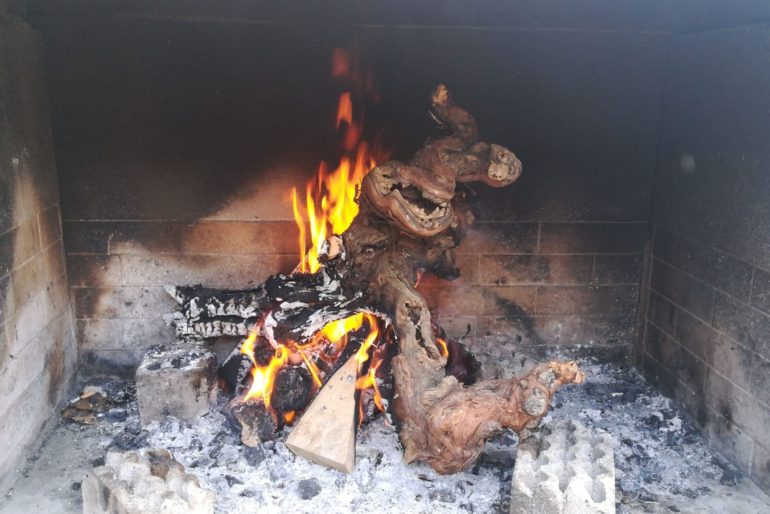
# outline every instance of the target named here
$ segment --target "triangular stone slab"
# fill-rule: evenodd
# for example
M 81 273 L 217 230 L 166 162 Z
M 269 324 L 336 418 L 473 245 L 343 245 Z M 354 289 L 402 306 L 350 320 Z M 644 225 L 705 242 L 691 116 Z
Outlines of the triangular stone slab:
M 329 380 L 320 391 L 292 430 L 285 443 L 288 448 L 295 454 L 318 464 L 325 465 L 346 473 L 352 472 L 355 465 L 355 414 L 356 410 L 355 397 L 355 386 L 357 371 L 357 364 L 354 354 Z

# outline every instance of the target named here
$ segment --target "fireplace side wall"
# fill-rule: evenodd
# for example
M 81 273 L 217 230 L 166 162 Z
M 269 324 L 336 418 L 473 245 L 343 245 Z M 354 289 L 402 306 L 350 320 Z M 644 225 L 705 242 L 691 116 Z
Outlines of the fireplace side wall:
M 52 416 L 67 392 L 74 373 L 77 356 L 72 313 L 69 302 L 52 140 L 45 82 L 42 43 L 39 33 L 3 14 L 0 6 L 0 176 L 0 392 L 0 442 L 0 491 L 4 491 L 12 482 L 25 454 Z
M 356 41 L 380 86 L 381 100 L 367 111 L 366 126 L 381 128 L 380 141 L 405 160 L 436 130 L 425 109 L 427 92 L 442 80 L 480 121 L 483 138 L 511 147 L 521 158 L 526 169 L 520 181 L 503 191 L 478 186 L 479 224 L 458 252 L 462 278 L 449 284 L 427 279 L 420 285 L 439 319 L 451 334 L 501 334 L 523 343 L 554 344 L 590 343 L 625 348 L 631 339 L 638 300 L 642 250 L 648 233 L 662 69 L 668 34 L 662 32 L 441 27 L 358 26 L 154 17 L 60 17 L 38 12 L 33 17 L 45 36 L 59 171 L 61 178 L 65 244 L 83 365 L 100 368 L 107 363 L 132 368 L 148 345 L 173 340 L 173 333 L 160 318 L 174 308 L 163 285 L 198 283 L 214 287 L 244 288 L 258 283 L 273 272 L 290 271 L 299 259 L 288 191 L 312 177 L 321 158 L 334 158 L 337 142 L 333 127 L 339 88 L 329 76 L 332 49 Z
M 770 492 L 770 319 L 770 182 L 768 136 L 770 129 L 770 32 L 765 24 L 678 36 L 673 45 L 668 71 L 654 207 L 654 234 L 644 296 L 648 301 L 644 334 L 637 347 L 644 373 L 661 391 L 675 398 L 689 412 L 713 446 L 762 487 Z

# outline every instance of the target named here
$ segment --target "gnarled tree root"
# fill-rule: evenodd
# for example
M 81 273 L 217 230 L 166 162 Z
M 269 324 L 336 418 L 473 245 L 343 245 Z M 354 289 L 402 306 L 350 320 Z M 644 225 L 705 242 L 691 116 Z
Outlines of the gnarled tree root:
M 446 377 L 438 388 L 424 392 L 418 405 L 405 406 L 402 402 L 399 408 L 408 410 L 409 414 L 403 417 L 400 436 L 404 449 L 404 458 L 407 463 L 418 460 L 426 462 L 438 472 L 444 474 L 454 473 L 466 468 L 475 462 L 482 450 L 486 439 L 505 428 L 513 429 L 523 438 L 527 436 L 529 430 L 536 427 L 540 420 L 547 412 L 554 394 L 561 385 L 584 382 L 584 375 L 574 362 L 562 362 L 554 361 L 537 366 L 524 377 L 507 380 L 488 380 L 469 387 L 462 386 L 452 377 Z M 405 362 L 394 362 L 394 371 L 397 384 L 402 384 Z

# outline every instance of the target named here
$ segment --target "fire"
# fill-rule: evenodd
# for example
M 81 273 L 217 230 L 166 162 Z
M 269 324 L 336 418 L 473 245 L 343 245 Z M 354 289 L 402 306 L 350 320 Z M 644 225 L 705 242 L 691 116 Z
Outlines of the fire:
M 353 113 L 351 93 L 349 92 L 345 92 L 340 96 L 339 100 L 337 116 L 337 128 L 339 129 L 343 121 L 347 123 L 348 126 L 352 125 L 353 119 Z
M 344 80 L 352 90 L 344 91 L 338 99 L 336 126 L 341 135 L 341 153 L 337 167 L 330 172 L 325 162 L 320 163 L 316 176 L 306 183 L 304 195 L 292 187 L 291 197 L 294 218 L 299 230 L 300 272 L 316 273 L 320 268 L 319 255 L 323 242 L 334 234 L 340 235 L 348 229 L 358 212 L 357 194 L 359 185 L 364 177 L 377 163 L 370 153 L 370 147 L 362 138 L 363 117 L 354 115 L 354 91 L 376 98 L 377 94 L 371 70 L 363 71 L 356 65 L 355 52 L 337 48 L 333 53 L 332 76 L 336 79 Z M 312 377 L 314 387 L 320 388 L 349 341 L 349 335 L 365 326 L 367 330 L 364 340 L 355 353 L 359 376 L 356 389 L 373 389 L 375 406 L 384 412 L 384 404 L 377 385 L 376 373 L 383 361 L 381 338 L 378 318 L 371 313 L 360 313 L 327 324 L 309 340 L 304 342 L 282 341 L 275 347 L 267 365 L 260 366 L 255 356 L 256 344 L 266 344 L 264 339 L 260 339 L 261 326 L 256 326 L 241 345 L 241 352 L 248 356 L 252 364 L 251 374 L 252 382 L 243 400 L 260 400 L 270 409 L 276 374 L 287 365 L 304 365 Z M 282 412 L 284 422 L 289 425 L 295 420 L 296 412 Z M 363 403 L 358 407 L 363 421 Z
M 255 399 L 261 399 L 266 407 L 270 407 L 272 391 L 275 377 L 280 369 L 288 363 L 289 355 L 287 348 L 282 345 L 275 349 L 274 355 L 266 366 L 260 366 L 255 359 L 254 351 L 254 347 L 257 337 L 257 331 L 252 331 L 244 343 L 241 351 L 249 357 L 252 363 L 252 383 L 247 393 L 244 398 L 244 401 Z
M 438 348 L 441 356 L 445 358 L 449 356 L 448 346 L 445 340 L 442 339 L 438 337 L 436 337 L 436 345 Z
M 370 152 L 369 145 L 361 139 L 362 118 L 354 118 L 352 91 L 345 91 L 339 96 L 336 120 L 336 128 L 342 131 L 342 154 L 337 167 L 330 172 L 325 162 L 320 163 L 316 176 L 306 184 L 304 199 L 297 188 L 292 188 L 292 204 L 294 218 L 299 230 L 300 271 L 314 273 L 320 269 L 318 257 L 321 246 L 328 237 L 335 234 L 342 234 L 350 225 L 358 212 L 358 205 L 356 201 L 357 189 L 363 178 L 377 164 Z M 359 83 L 358 74 L 352 65 L 350 51 L 338 49 L 333 54 L 333 76 L 339 78 L 349 78 L 353 84 Z M 309 234 L 310 247 L 306 246 Z
M 374 376 L 382 362 L 382 357 L 376 352 L 380 339 L 379 323 L 377 317 L 370 313 L 360 313 L 328 323 L 308 341 L 302 344 L 291 341 L 276 346 L 267 365 L 261 366 L 256 359 L 255 352 L 261 329 L 258 324 L 241 345 L 241 352 L 248 357 L 252 365 L 251 374 L 252 382 L 242 400 L 261 400 L 269 409 L 276 376 L 281 369 L 293 362 L 302 362 L 310 373 L 317 388 L 322 387 L 324 375 L 315 360 L 322 360 L 333 365 L 349 341 L 350 334 L 366 327 L 367 331 L 363 342 L 355 354 L 359 373 L 366 372 L 360 376 L 356 383 L 357 389 L 373 388 L 374 394 L 374 402 L 378 409 L 384 412 L 384 405 Z M 283 414 L 285 423 L 292 424 L 297 413 L 288 412 Z M 364 367 L 369 360 L 368 370 Z M 363 406 L 358 407 L 363 413 Z

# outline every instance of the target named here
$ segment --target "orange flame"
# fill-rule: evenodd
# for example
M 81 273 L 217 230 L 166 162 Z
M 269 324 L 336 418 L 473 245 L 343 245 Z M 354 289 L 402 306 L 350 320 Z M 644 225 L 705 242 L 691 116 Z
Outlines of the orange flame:
M 447 358 L 449 355 L 448 347 L 446 341 L 438 337 L 436 337 L 436 345 L 439 350 L 441 356 L 445 358 Z
M 274 353 L 267 365 L 261 366 L 256 362 L 255 349 L 261 327 L 256 327 L 241 344 L 241 352 L 247 356 L 251 362 L 252 383 L 242 400 L 261 400 L 267 408 L 270 408 L 275 378 L 279 371 L 291 362 L 303 362 L 313 378 L 314 385 L 320 388 L 323 384 L 321 371 L 310 355 L 316 354 L 318 358 L 334 363 L 347 344 L 351 332 L 358 330 L 367 324 L 368 332 L 364 341 L 355 356 L 360 371 L 363 365 L 369 358 L 369 354 L 379 341 L 380 335 L 376 316 L 369 313 L 358 313 L 345 318 L 328 323 L 308 341 L 301 345 L 291 341 L 279 345 L 274 349 Z M 382 403 L 373 377 L 379 364 L 373 361 L 370 365 L 369 372 L 371 384 L 365 387 L 375 387 L 375 402 L 379 407 Z
M 341 131 L 341 154 L 337 168 L 329 172 L 326 163 L 321 162 L 315 177 L 306 183 L 304 198 L 296 188 L 292 188 L 292 206 L 294 218 L 299 230 L 300 271 L 314 273 L 320 269 L 319 255 L 323 244 L 329 237 L 347 230 L 358 213 L 357 189 L 366 174 L 377 164 L 370 153 L 368 144 L 361 140 L 362 116 L 354 117 L 352 91 L 346 91 L 339 96 L 336 118 L 336 128 Z M 255 357 L 255 348 L 261 327 L 255 328 L 241 345 L 241 352 L 247 355 L 252 364 L 252 383 L 243 400 L 261 399 L 269 409 L 276 375 L 287 364 L 304 365 L 311 374 L 315 387 L 322 387 L 325 372 L 320 368 L 327 369 L 337 360 L 347 344 L 349 333 L 359 329 L 366 323 L 368 327 L 367 336 L 355 356 L 360 374 L 365 368 L 365 363 L 371 359 L 365 373 L 357 381 L 356 386 L 362 389 L 373 388 L 375 405 L 384 412 L 384 406 L 376 381 L 376 371 L 382 363 L 382 357 L 377 351 L 380 335 L 376 315 L 361 313 L 329 323 L 306 342 L 280 341 L 267 365 L 259 366 Z M 363 71 L 357 64 L 357 52 L 345 49 L 335 49 L 332 61 L 332 77 L 343 80 L 354 92 L 378 99 L 372 71 Z M 290 425 L 296 417 L 296 412 L 285 412 L 283 416 L 285 422 Z
M 352 124 L 353 114 L 352 100 L 350 92 L 345 92 L 340 96 L 339 100 L 337 116 L 337 128 L 339 128 L 344 120 L 349 126 Z
M 282 345 L 275 349 L 274 355 L 266 366 L 259 366 L 254 357 L 253 345 L 257 335 L 250 335 L 241 352 L 248 354 L 252 362 L 252 383 L 247 393 L 244 398 L 244 401 L 256 399 L 261 399 L 266 407 L 269 408 L 271 403 L 271 396 L 275 377 L 280 369 L 285 366 L 288 361 L 289 354 L 287 348 Z
M 306 184 L 306 189 L 303 201 L 297 188 L 292 188 L 292 203 L 294 219 L 299 229 L 300 271 L 314 273 L 320 269 L 319 254 L 323 242 L 332 235 L 341 234 L 349 227 L 359 210 L 356 200 L 358 186 L 364 177 L 377 163 L 370 154 L 369 145 L 361 139 L 362 119 L 354 119 L 352 92 L 346 91 L 339 96 L 336 120 L 336 126 L 344 131 L 342 135 L 342 145 L 343 153 L 336 169 L 329 173 L 326 163 L 322 162 L 319 166 L 316 176 Z M 332 73 L 335 78 L 348 78 L 356 85 L 358 72 L 351 62 L 351 52 L 343 49 L 334 49 Z M 306 247 L 308 237 L 306 223 L 309 227 L 310 248 Z

